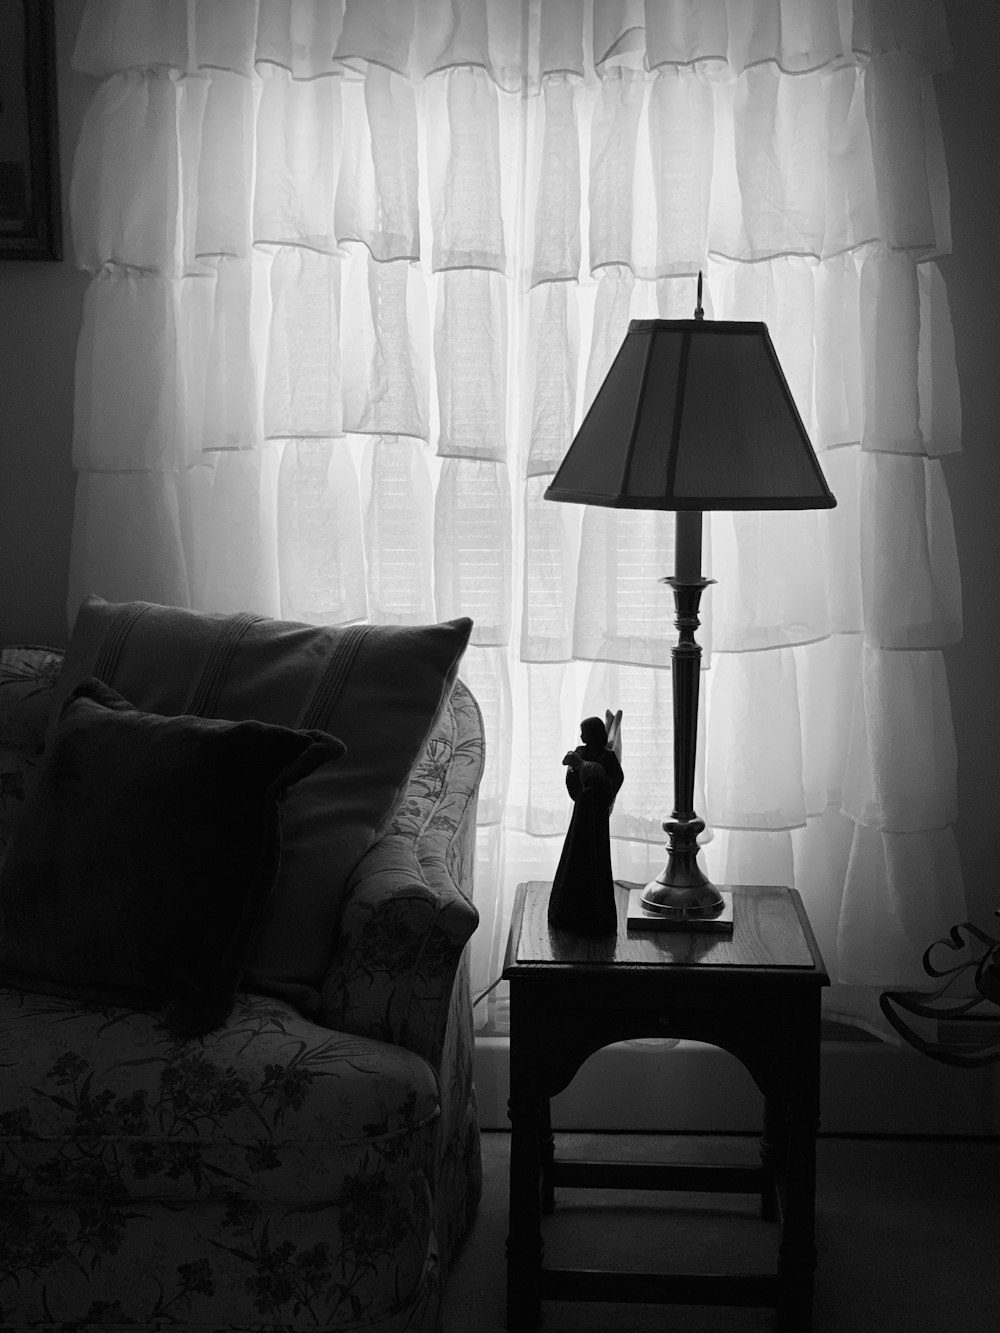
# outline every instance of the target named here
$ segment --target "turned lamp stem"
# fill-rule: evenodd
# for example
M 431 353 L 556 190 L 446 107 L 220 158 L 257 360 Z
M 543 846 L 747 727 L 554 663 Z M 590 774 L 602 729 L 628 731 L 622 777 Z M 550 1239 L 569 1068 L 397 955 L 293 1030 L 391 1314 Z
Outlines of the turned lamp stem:
M 712 919 L 721 913 L 724 903 L 721 895 L 698 866 L 698 837 L 706 826 L 694 811 L 694 795 L 700 677 L 702 651 L 694 636 L 700 623 L 698 613 L 702 591 L 715 581 L 701 577 L 702 511 L 681 510 L 676 512 L 675 575 L 662 580 L 673 589 L 679 638 L 672 651 L 674 806 L 671 816 L 662 826 L 668 837 L 668 862 L 662 873 L 645 887 L 640 897 L 644 908 L 670 919 Z
M 701 594 L 715 580 L 704 580 L 701 575 L 703 514 L 700 510 L 677 510 L 675 517 L 675 575 L 662 580 L 670 585 L 674 594 L 678 640 L 672 651 L 674 807 L 670 818 L 661 825 L 668 836 L 668 861 L 658 878 L 646 885 L 640 897 L 643 908 L 667 919 L 687 920 L 712 919 L 722 914 L 724 899 L 698 865 L 698 837 L 705 829 L 704 821 L 695 814 L 694 803 L 701 662 L 702 652 L 695 638 Z M 703 321 L 702 275 L 699 271 L 694 320 Z M 682 396 L 676 410 L 683 407 Z

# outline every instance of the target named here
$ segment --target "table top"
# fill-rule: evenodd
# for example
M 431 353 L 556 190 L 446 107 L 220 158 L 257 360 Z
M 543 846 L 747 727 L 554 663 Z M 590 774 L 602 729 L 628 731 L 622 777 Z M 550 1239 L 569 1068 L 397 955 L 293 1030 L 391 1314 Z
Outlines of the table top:
M 795 976 L 826 986 L 830 982 L 798 892 L 783 886 L 719 886 L 722 892 L 733 892 L 734 926 L 732 934 L 627 929 L 626 917 L 628 890 L 637 885 L 617 883 L 618 925 L 617 936 L 587 937 L 551 928 L 547 920 L 550 881 L 535 881 L 518 885 L 503 975 L 507 979 L 565 972 L 601 973 L 664 968 L 705 971 L 743 969 L 749 972 Z

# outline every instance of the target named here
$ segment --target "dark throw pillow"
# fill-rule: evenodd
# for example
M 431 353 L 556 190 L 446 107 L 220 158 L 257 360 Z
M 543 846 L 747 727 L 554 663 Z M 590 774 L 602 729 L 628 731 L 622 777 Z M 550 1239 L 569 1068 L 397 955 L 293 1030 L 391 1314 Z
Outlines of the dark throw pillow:
M 85 676 L 101 679 L 144 710 L 169 716 L 184 714 L 235 720 L 253 718 L 296 729 L 315 728 L 341 738 L 348 750 L 342 762 L 323 766 L 295 786 L 283 807 L 283 859 L 246 972 L 245 988 L 279 996 L 313 1017 L 321 1012 L 321 990 L 335 950 L 346 885 L 352 870 L 389 825 L 404 794 L 410 774 L 448 698 L 473 625 L 467 618 L 423 626 L 366 625 L 314 626 L 243 613 L 224 615 L 138 602 L 114 604 L 87 597 L 79 610 L 55 693 L 55 708 Z
M 77 685 L 61 709 L 40 774 L 0 872 L 0 980 L 45 993 L 161 1011 L 170 1030 L 180 1038 L 201 1035 L 224 1023 L 231 1009 L 279 867 L 282 796 L 295 783 L 345 752 L 343 742 L 319 730 L 296 730 L 254 721 L 237 722 L 141 712 L 96 678 Z

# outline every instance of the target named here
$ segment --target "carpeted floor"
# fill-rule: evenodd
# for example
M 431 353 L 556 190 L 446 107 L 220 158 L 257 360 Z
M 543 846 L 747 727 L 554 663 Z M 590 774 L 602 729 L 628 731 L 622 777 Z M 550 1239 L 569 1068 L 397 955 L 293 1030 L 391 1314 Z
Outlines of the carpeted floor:
M 821 1139 L 817 1149 L 817 1240 L 819 1251 L 813 1333 L 996 1333 L 1000 1328 L 1000 1143 Z M 774 1267 L 777 1228 L 759 1221 L 753 1195 L 692 1195 L 573 1190 L 557 1192 L 556 1214 L 544 1222 L 546 1262 L 556 1266 L 633 1268 L 654 1271 L 765 1271 Z M 483 1135 L 484 1198 L 479 1217 L 449 1278 L 444 1311 L 444 1333 L 499 1333 L 504 1329 L 505 1239 L 507 1228 L 508 1134 L 493 1131 Z M 773 1328 L 773 1315 L 765 1310 L 545 1302 L 542 1333 L 755 1333 Z M 647 1160 L 756 1162 L 755 1138 L 563 1134 L 558 1137 L 559 1156 L 612 1159 L 625 1155 Z

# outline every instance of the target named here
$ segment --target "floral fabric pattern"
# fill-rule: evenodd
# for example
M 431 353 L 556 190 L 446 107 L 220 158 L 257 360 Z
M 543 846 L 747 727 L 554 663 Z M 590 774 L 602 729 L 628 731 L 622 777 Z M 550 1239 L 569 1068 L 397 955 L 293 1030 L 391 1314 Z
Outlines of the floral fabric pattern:
M 477 920 L 470 889 L 476 794 L 482 763 L 482 732 L 475 700 L 458 682 L 389 832 L 356 867 L 335 963 L 326 982 L 322 1026 L 272 997 L 243 993 L 225 1027 L 194 1041 L 178 1041 L 150 1014 L 0 988 L 0 1330 L 72 1328 L 77 1333 L 111 1329 L 344 1330 L 361 1327 L 381 1333 L 432 1333 L 437 1327 L 443 1275 L 476 1210 L 481 1183 L 472 1071 L 473 1034 L 464 946 Z M 45 708 L 29 721 L 20 714 L 55 675 L 51 659 L 21 658 L 15 666 L 21 701 L 0 716 L 0 747 L 36 761 L 44 738 Z
M 62 661 L 62 654 L 56 649 L 23 645 L 0 649 L 0 862 L 4 855 L 23 807 L 42 753 L 53 687 Z
M 349 1180 L 383 1175 L 390 1184 L 396 1173 L 425 1166 L 439 1109 L 435 1076 L 425 1061 L 405 1050 L 319 1028 L 282 1001 L 242 994 L 227 1025 L 197 1041 L 174 1040 L 154 1015 L 118 1008 L 82 1008 L 78 1002 L 3 990 L 3 1028 L 0 1032 L 0 1063 L 9 1069 L 0 1091 L 0 1125 L 24 1127 L 25 1142 L 7 1150 L 33 1200 L 58 1200 L 83 1191 L 156 1199 L 227 1196 L 236 1189 L 247 1199 L 304 1204 L 337 1198 Z M 85 1176 L 75 1150 L 83 1140 L 87 1145 Z
M 451 708 L 444 713 L 412 773 L 406 796 L 385 837 L 360 864 L 351 880 L 335 956 L 323 992 L 323 1021 L 343 1031 L 366 1032 L 407 1047 L 435 1063 L 440 1057 L 451 989 L 463 947 L 479 919 L 469 893 L 474 855 L 474 823 L 470 816 L 482 763 L 481 720 L 474 698 L 461 681 L 455 682 Z

